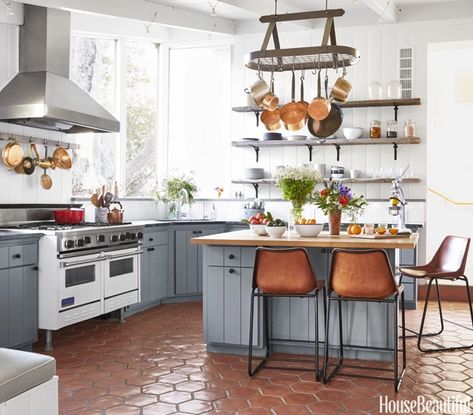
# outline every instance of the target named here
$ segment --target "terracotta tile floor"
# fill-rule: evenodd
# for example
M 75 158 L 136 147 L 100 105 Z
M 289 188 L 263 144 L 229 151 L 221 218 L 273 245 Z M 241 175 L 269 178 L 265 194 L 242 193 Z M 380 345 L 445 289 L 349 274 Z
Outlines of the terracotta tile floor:
M 246 372 L 246 358 L 237 356 L 209 354 L 201 340 L 202 322 L 202 303 L 184 303 L 160 306 L 128 318 L 126 324 L 108 320 L 92 320 L 60 330 L 54 337 L 55 348 L 51 353 L 57 360 L 60 391 L 60 415 L 130 414 L 156 415 L 161 414 L 284 414 L 378 414 L 379 395 L 387 395 L 391 398 L 410 399 L 422 395 L 429 399 L 440 399 L 452 396 L 473 396 L 473 351 L 426 354 L 418 352 L 414 340 L 408 340 L 408 369 L 399 394 L 395 395 L 390 381 L 337 377 L 328 386 L 315 382 L 311 372 L 262 370 L 253 380 L 248 378 Z M 468 326 L 467 306 L 460 303 L 448 303 L 446 307 L 446 318 Z M 448 325 L 445 333 L 447 342 L 473 341 L 473 332 L 457 326 Z M 407 312 L 408 323 L 418 328 L 419 310 Z M 36 350 L 42 352 L 41 345 L 37 345 Z

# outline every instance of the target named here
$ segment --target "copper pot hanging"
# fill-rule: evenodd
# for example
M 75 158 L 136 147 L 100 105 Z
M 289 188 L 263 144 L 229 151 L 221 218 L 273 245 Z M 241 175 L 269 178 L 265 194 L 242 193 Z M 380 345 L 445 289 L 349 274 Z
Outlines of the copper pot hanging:
M 291 99 L 290 103 L 284 105 L 281 110 L 281 119 L 283 122 L 285 128 L 290 131 L 295 131 L 299 130 L 304 127 L 306 116 L 306 111 L 303 104 L 295 101 L 295 74 L 293 70 L 292 72 Z
M 307 111 L 310 117 L 316 121 L 320 121 L 324 119 L 329 115 L 331 107 L 330 101 L 326 98 L 322 97 L 321 92 L 321 69 L 318 73 L 317 84 L 317 97 L 313 99 L 309 106 Z
M 2 151 L 2 159 L 4 164 L 9 168 L 14 168 L 21 164 L 24 157 L 24 152 L 22 146 L 18 144 L 12 136 L 9 143 L 5 145 Z

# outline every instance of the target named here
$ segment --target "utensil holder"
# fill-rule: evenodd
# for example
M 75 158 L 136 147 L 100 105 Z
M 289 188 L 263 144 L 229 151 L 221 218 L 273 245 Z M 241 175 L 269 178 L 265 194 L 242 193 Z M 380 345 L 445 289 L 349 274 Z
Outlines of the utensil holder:
M 96 208 L 95 211 L 95 222 L 100 223 L 108 223 L 108 220 L 107 215 L 109 211 L 108 208 L 102 207 L 100 208 Z

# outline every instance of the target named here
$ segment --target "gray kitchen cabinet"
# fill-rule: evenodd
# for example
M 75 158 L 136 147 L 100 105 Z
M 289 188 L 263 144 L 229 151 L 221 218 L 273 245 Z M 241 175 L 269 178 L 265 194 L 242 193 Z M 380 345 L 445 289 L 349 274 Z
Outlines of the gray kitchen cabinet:
M 181 225 L 175 230 L 174 239 L 174 285 L 174 295 L 186 295 L 201 294 L 203 290 L 202 261 L 203 252 L 201 245 L 193 245 L 191 242 L 192 238 L 225 232 L 225 226 L 208 225 L 207 224 L 196 226 L 187 226 Z
M 38 247 L 37 242 L 31 243 L 13 243 L 8 246 L 1 242 L 0 251 L 6 255 L 0 255 L 3 258 L 0 263 L 0 284 L 0 347 L 23 348 L 31 349 L 31 345 L 37 341 L 38 321 L 38 275 L 37 258 Z

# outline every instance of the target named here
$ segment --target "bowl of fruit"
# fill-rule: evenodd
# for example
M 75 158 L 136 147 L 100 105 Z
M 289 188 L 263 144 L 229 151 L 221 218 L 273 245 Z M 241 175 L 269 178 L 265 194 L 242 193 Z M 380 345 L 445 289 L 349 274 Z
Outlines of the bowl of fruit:
M 287 227 L 287 223 L 280 219 L 274 219 L 276 220 L 269 221 L 266 225 L 266 231 L 269 235 L 270 237 L 274 238 L 278 238 L 282 237 L 285 232 Z
M 255 216 L 252 216 L 248 219 L 242 220 L 246 223 L 249 223 L 251 229 L 256 235 L 261 236 L 267 236 L 268 234 L 266 230 L 266 225 L 273 220 L 272 216 L 270 212 L 263 213 L 259 213 Z
M 322 231 L 324 224 L 317 224 L 316 219 L 313 218 L 311 219 L 302 218 L 295 223 L 295 229 L 298 234 L 302 237 L 316 237 Z

